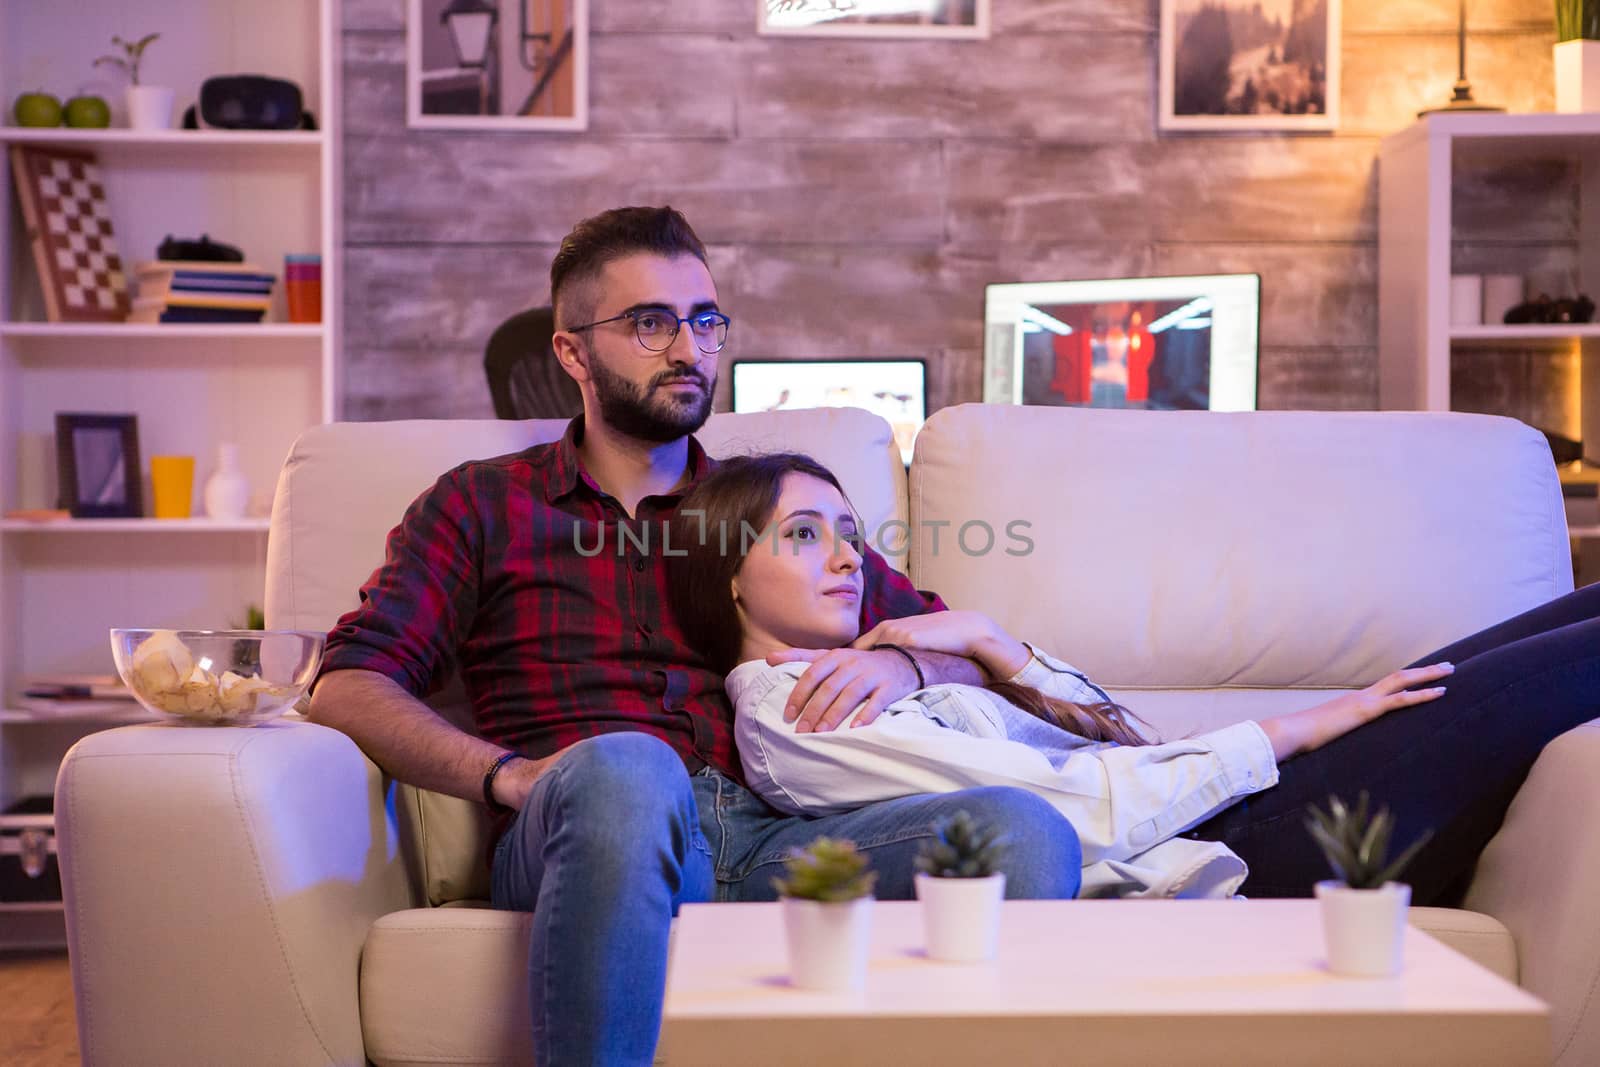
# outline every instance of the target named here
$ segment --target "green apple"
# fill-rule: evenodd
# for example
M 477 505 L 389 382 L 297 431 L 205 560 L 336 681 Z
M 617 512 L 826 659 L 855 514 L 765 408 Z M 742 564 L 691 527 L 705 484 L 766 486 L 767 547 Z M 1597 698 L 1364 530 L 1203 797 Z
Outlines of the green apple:
M 90 95 L 73 97 L 65 104 L 65 120 L 67 126 L 79 128 L 104 128 L 110 126 L 111 114 L 108 103 L 99 96 Z
M 24 127 L 54 127 L 61 125 L 63 110 L 60 101 L 55 97 L 40 90 L 23 94 L 16 99 L 13 112 L 17 125 Z

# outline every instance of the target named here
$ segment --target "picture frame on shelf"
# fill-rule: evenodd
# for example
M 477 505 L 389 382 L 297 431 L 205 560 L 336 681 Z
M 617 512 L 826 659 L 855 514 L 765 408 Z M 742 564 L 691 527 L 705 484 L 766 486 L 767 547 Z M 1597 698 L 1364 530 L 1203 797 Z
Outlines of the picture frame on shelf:
M 142 518 L 142 478 L 136 414 L 56 413 L 55 420 L 58 478 L 58 508 L 69 511 L 73 518 Z
M 588 0 L 407 0 L 406 85 L 408 124 L 412 128 L 543 131 L 579 131 L 587 129 L 589 56 Z
M 849 37 L 983 39 L 990 36 L 990 0 L 757 0 L 758 33 L 774 35 Z
M 14 144 L 9 151 L 24 224 L 44 298 L 47 319 L 52 322 L 123 322 L 130 309 L 127 277 L 116 246 L 104 176 L 95 153 L 84 150 Z
M 1339 123 L 1341 0 L 1161 0 L 1159 28 L 1159 129 L 1166 131 L 1334 131 Z

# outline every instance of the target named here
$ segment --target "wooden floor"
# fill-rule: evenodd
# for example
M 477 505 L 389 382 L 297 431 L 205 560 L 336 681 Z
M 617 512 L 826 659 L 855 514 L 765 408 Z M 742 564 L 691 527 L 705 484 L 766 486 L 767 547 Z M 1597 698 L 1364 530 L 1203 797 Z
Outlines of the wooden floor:
M 68 958 L 65 952 L 53 953 L 0 953 L 0 1063 L 8 1067 L 68 1067 L 79 1063 L 79 1051 Z

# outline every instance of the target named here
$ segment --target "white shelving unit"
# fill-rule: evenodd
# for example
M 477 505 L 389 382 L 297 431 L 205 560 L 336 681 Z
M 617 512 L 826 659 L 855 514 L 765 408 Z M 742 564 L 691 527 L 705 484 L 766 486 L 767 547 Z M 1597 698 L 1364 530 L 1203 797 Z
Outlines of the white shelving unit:
M 1600 295 L 1600 114 L 1465 114 L 1435 114 L 1383 139 L 1379 157 L 1379 395 L 1380 408 L 1446 411 L 1452 407 L 1452 357 L 1460 351 L 1481 350 L 1570 352 L 1578 359 L 1580 432 L 1587 464 L 1600 463 L 1600 324 L 1451 326 L 1449 285 L 1454 255 L 1453 211 L 1458 165 L 1467 160 L 1561 160 L 1576 164 L 1578 171 L 1577 267 L 1580 291 Z M 1600 570 L 1600 527 L 1586 523 L 1568 526 L 1584 583 Z M 1585 471 L 1563 469 L 1563 480 L 1593 480 L 1593 467 Z M 1517 203 L 1506 203 L 1505 211 L 1518 211 Z
M 1466 114 L 1435 114 L 1383 139 L 1379 159 L 1379 399 L 1381 408 L 1444 411 L 1451 409 L 1451 354 L 1457 348 L 1555 348 L 1580 352 L 1582 375 L 1582 423 L 1588 460 L 1600 459 L 1600 325 L 1450 326 L 1449 287 L 1452 264 L 1452 217 L 1456 163 L 1469 156 L 1499 159 L 1559 159 L 1575 161 L 1580 167 L 1579 274 L 1584 291 L 1600 294 L 1600 114 Z
M 126 268 L 153 258 L 163 237 L 211 238 L 242 248 L 247 259 L 280 276 L 272 311 L 260 326 L 49 323 L 6 159 L 0 184 L 0 409 L 0 512 L 56 507 L 54 415 L 61 411 L 136 413 L 148 515 L 150 457 L 171 454 L 195 456 L 195 508 L 221 442 L 237 442 L 253 495 L 250 517 L 240 521 L 130 519 L 39 521 L 0 517 L 0 809 L 22 797 L 51 793 L 60 757 L 85 732 L 138 718 L 114 711 L 45 716 L 17 706 L 24 679 L 44 673 L 112 673 L 107 631 L 114 626 L 216 628 L 243 621 L 247 605 L 263 601 L 267 514 L 279 467 L 295 437 L 307 426 L 337 419 L 340 268 L 339 0 L 75 0 L 70 4 L 0 1 L 0 98 L 7 114 L 17 94 L 39 87 L 63 97 L 95 90 L 113 104 L 113 129 L 91 130 L 0 128 L 0 143 L 93 149 L 104 172 L 117 245 Z M 116 35 L 132 37 L 160 32 L 145 56 L 143 81 L 176 89 L 175 124 L 208 76 L 247 72 L 285 78 L 299 85 L 320 128 L 314 131 L 128 130 L 122 111 L 122 83 L 90 65 Z M 285 254 L 311 252 L 322 256 L 323 303 L 321 324 L 288 324 L 281 281 Z M 49 923 L 20 922 L 25 941 L 51 941 Z M 0 945 L 18 943 L 8 935 L 6 905 L 0 903 Z

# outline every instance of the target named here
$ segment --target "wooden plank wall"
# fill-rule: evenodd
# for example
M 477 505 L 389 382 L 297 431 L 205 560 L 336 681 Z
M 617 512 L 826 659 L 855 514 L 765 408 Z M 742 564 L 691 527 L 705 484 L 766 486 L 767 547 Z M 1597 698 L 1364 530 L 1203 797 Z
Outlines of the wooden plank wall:
M 509 313 L 548 300 L 547 264 L 560 238 L 578 218 L 619 204 L 669 202 L 684 209 L 709 246 L 724 305 L 737 320 L 728 357 L 913 356 L 929 360 L 932 407 L 981 399 L 982 290 L 986 282 L 1214 271 L 1259 271 L 1264 275 L 1262 408 L 1358 409 L 1376 406 L 1376 155 L 1379 137 L 1411 122 L 1417 109 L 1447 100 L 1457 70 L 1454 0 L 1345 0 L 1342 125 L 1337 134 L 1156 134 L 1157 0 L 993 0 L 994 35 L 983 42 L 782 38 L 755 34 L 755 0 L 592 0 L 591 126 L 584 134 L 519 134 L 407 130 L 404 98 L 405 0 L 345 0 L 344 26 L 346 418 L 481 417 L 492 413 L 480 368 L 483 342 Z M 1458 254 L 1462 271 L 1521 261 L 1542 286 L 1570 276 L 1577 204 L 1570 174 L 1548 168 L 1486 166 L 1463 198 L 1456 225 L 1473 239 Z M 1524 112 L 1553 107 L 1551 7 L 1547 0 L 1478 0 L 1470 5 L 1469 74 L 1479 99 Z M 1530 355 L 1516 363 L 1474 360 L 1462 407 L 1512 387 L 1535 409 L 1544 380 Z M 1507 198 L 1534 205 L 1507 215 Z

